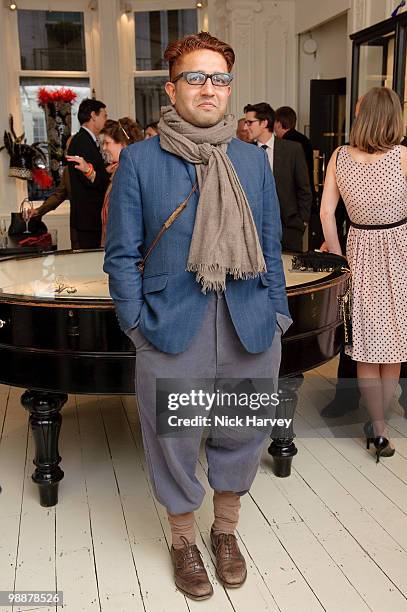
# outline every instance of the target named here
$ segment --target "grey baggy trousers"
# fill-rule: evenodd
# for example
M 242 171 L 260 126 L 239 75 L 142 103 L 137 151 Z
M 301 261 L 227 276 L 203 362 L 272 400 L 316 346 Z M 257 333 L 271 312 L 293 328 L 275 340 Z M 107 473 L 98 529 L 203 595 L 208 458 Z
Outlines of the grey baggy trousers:
M 200 508 L 205 492 L 195 473 L 204 428 L 192 428 L 188 436 L 178 437 L 156 436 L 156 378 L 199 379 L 261 378 L 271 379 L 277 383 L 281 357 L 281 329 L 276 324 L 276 332 L 271 347 L 262 353 L 252 354 L 246 351 L 238 338 L 231 320 L 226 302 L 222 294 L 214 294 L 208 306 L 201 328 L 186 351 L 176 355 L 161 352 L 148 342 L 137 328 L 131 332 L 131 338 L 136 348 L 136 388 L 143 441 L 151 484 L 156 498 L 172 514 L 183 514 Z M 229 439 L 207 439 L 205 447 L 208 464 L 208 480 L 213 489 L 219 491 L 232 491 L 243 494 L 249 490 L 258 469 L 265 440 L 270 436 L 271 428 L 252 438 L 246 436 L 243 440 Z

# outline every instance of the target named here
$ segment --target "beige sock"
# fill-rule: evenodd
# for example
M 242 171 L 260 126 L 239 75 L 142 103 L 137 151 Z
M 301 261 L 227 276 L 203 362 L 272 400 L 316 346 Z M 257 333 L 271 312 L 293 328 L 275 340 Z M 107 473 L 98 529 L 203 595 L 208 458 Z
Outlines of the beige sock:
M 172 544 L 175 549 L 183 548 L 184 544 L 180 537 L 183 536 L 187 539 L 190 544 L 195 544 L 194 512 L 175 515 L 171 515 L 168 511 L 167 513 L 172 535 Z
M 239 512 L 241 504 L 239 495 L 233 492 L 222 492 L 214 491 L 213 499 L 214 507 L 214 522 L 212 528 L 215 534 L 223 533 L 234 534 L 239 518 Z

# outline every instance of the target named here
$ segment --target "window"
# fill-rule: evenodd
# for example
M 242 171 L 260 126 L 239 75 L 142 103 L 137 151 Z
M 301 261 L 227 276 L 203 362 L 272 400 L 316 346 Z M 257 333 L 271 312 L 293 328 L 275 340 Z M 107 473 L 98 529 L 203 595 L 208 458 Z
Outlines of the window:
M 79 128 L 77 114 L 80 102 L 91 95 L 89 76 L 87 69 L 85 41 L 85 16 L 83 12 L 77 11 L 27 10 L 19 8 L 17 16 L 20 64 L 20 85 L 19 89 L 24 131 L 27 143 L 41 142 L 41 148 L 46 158 L 47 168 L 53 179 L 53 185 L 47 190 L 40 189 L 32 182 L 28 182 L 29 196 L 33 199 L 42 199 L 48 196 L 59 182 L 64 163 L 62 150 L 69 132 L 69 120 L 64 120 L 69 116 L 62 110 L 57 119 L 49 119 L 47 124 L 44 108 L 39 106 L 37 97 L 40 86 L 57 90 L 62 87 L 72 89 L 78 96 L 72 105 L 71 122 L 71 130 L 74 134 Z
M 168 98 L 164 90 L 164 85 L 168 80 L 168 64 L 163 58 L 166 47 L 172 42 L 189 34 L 197 33 L 198 27 L 197 9 L 181 9 L 177 10 L 140 12 L 135 13 L 136 70 L 134 83 L 135 87 L 136 117 L 143 127 L 150 122 L 159 120 L 160 107 L 169 103 Z
M 52 78 L 28 77 L 20 77 L 20 96 L 23 118 L 23 122 L 25 137 L 28 143 L 39 142 L 47 142 L 47 136 L 45 114 L 43 109 L 38 105 L 37 98 L 39 88 L 42 87 L 58 88 L 62 86 L 72 89 L 77 95 L 76 101 L 72 104 L 72 134 L 78 131 L 80 126 L 77 118 L 77 114 L 80 102 L 85 98 L 90 97 L 91 93 L 88 79 Z M 39 189 L 34 183 L 28 182 L 30 199 L 37 200 L 41 200 L 46 198 L 54 190 L 56 185 L 54 185 L 48 190 Z M 48 148 L 47 143 L 40 147 L 49 163 Z
M 164 84 L 168 81 L 168 77 L 157 77 L 135 77 L 135 98 L 137 113 L 137 119 L 144 128 L 148 123 L 159 121 L 160 110 L 161 106 L 164 106 L 170 102 L 164 90 Z
M 151 70 L 160 70 L 167 69 L 167 63 L 163 58 L 165 50 L 169 43 L 184 37 L 185 35 L 192 34 L 197 32 L 197 11 L 194 9 L 142 12 L 135 14 L 136 56 L 136 71 Z
M 75 101 L 72 105 L 72 134 L 79 130 L 77 115 L 80 102 L 84 99 L 90 97 L 91 93 L 88 79 L 51 78 L 29 77 L 20 77 L 20 95 L 23 118 L 24 132 L 28 143 L 40 140 L 47 140 L 45 116 L 44 110 L 38 105 L 37 98 L 39 87 L 56 88 L 65 87 L 73 90 L 78 95 Z
M 77 12 L 41 11 L 29 10 L 18 10 L 18 25 L 20 48 L 21 66 L 22 70 L 63 70 L 86 71 L 86 59 L 84 33 L 84 22 L 83 13 Z

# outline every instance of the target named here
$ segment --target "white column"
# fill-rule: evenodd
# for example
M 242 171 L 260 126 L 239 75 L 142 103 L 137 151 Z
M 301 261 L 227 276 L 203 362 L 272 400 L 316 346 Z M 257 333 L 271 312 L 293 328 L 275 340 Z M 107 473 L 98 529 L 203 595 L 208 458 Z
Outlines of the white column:
M 119 94 L 118 107 L 119 114 L 117 118 L 128 116 L 134 119 L 135 115 L 134 69 L 135 63 L 135 25 L 133 13 L 122 13 L 119 18 L 118 23 L 119 62 L 119 72 L 117 76 L 119 80 L 118 87 Z
M 0 146 L 3 146 L 3 135 L 5 130 L 9 131 L 9 114 L 13 115 L 15 129 L 18 136 L 22 133 L 22 122 L 20 106 L 18 73 L 19 61 L 15 42 L 18 38 L 17 25 L 17 16 L 16 11 L 11 11 L 2 4 L 0 6 L 0 66 L 1 84 L 0 107 Z M 27 194 L 27 181 L 8 177 L 9 163 L 9 157 L 7 151 L 3 149 L 0 153 L 0 216 L 9 217 L 9 212 L 17 210 L 18 205 Z
M 103 101 L 107 106 L 109 117 L 116 119 L 125 115 L 134 116 L 134 90 L 132 72 L 134 61 L 134 28 L 132 15 L 122 12 L 121 7 L 125 5 L 118 0 L 98 0 L 98 31 L 94 27 L 92 43 L 95 69 L 93 80 L 97 98 Z

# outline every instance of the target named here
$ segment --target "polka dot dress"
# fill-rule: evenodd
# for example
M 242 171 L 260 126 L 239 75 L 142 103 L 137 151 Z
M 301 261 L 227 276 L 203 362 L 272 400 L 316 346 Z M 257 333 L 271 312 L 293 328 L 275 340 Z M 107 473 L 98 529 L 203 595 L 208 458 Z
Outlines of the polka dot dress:
M 354 360 L 369 363 L 397 363 L 407 361 L 407 223 L 395 228 L 375 230 L 364 230 L 351 227 L 348 236 L 346 252 L 352 275 L 352 324 L 353 346 L 344 349 Z M 336 171 L 338 186 L 351 221 L 357 224 L 374 225 L 393 223 L 407 217 L 407 181 L 402 172 L 401 161 L 401 146 L 396 146 L 373 163 L 359 162 L 353 159 L 348 147 L 344 146 L 339 150 Z

